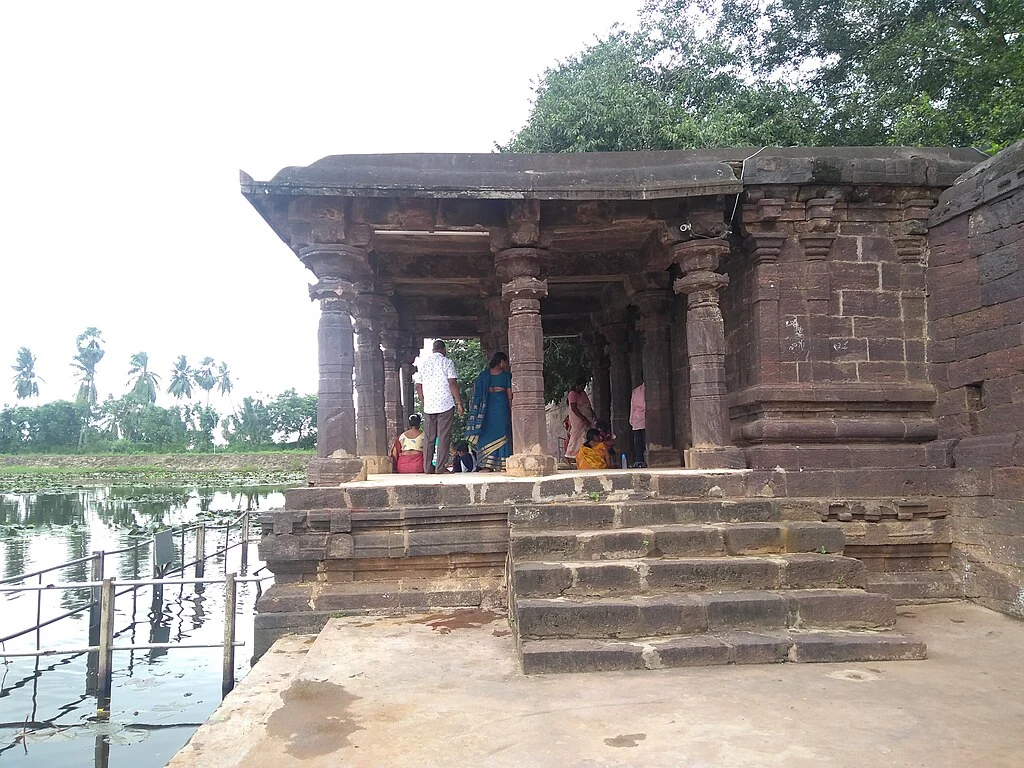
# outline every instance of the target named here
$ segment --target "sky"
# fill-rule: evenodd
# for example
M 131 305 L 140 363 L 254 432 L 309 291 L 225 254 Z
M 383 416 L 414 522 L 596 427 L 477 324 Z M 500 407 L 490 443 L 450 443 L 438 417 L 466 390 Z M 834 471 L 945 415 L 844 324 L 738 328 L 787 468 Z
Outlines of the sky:
M 0 403 L 14 402 L 11 368 L 21 345 L 36 354 L 42 401 L 74 397 L 74 338 L 90 325 L 101 329 L 107 352 L 96 373 L 100 398 L 125 393 L 130 355 L 145 350 L 165 389 L 172 364 L 181 353 L 194 365 L 207 355 L 228 362 L 237 395 L 316 392 L 318 307 L 307 299 L 311 276 L 239 193 L 238 170 L 264 181 L 286 166 L 305 165 L 330 154 L 402 152 L 490 152 L 528 119 L 534 84 L 545 68 L 582 49 L 616 23 L 633 24 L 644 0 L 516 0 L 512 2 L 267 2 L 68 2 L 4 3 L 0 11 L 0 164 Z

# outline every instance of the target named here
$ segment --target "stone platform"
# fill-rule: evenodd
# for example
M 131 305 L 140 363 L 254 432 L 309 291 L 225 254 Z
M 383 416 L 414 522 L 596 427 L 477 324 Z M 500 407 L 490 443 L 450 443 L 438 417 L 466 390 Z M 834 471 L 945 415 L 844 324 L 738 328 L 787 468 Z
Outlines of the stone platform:
M 627 528 L 632 535 L 650 524 L 683 523 L 689 514 L 697 524 L 770 523 L 766 528 L 745 532 L 761 541 L 742 553 L 770 558 L 763 566 L 781 575 L 783 562 L 825 547 L 825 553 L 852 555 L 862 563 L 848 586 L 883 592 L 899 600 L 949 599 L 959 594 L 948 565 L 950 535 L 945 520 L 945 498 L 956 483 L 948 471 L 912 470 L 896 473 L 883 470 L 787 471 L 650 469 L 560 473 L 550 477 L 527 479 L 484 473 L 457 476 L 383 475 L 337 487 L 296 488 L 286 492 L 286 508 L 263 513 L 261 553 L 277 581 L 259 600 L 254 653 L 258 658 L 275 639 L 290 632 L 316 632 L 333 616 L 404 613 L 455 608 L 503 608 L 508 604 L 506 574 L 511 521 L 521 523 L 535 511 L 567 521 L 587 520 L 583 528 Z M 587 546 L 602 549 L 574 554 L 588 560 L 606 558 L 622 546 L 615 541 L 591 537 Z M 699 517 L 701 505 L 740 510 L 738 515 Z M 734 548 L 740 528 L 727 535 L 720 530 L 713 546 Z M 813 522 L 835 533 L 818 533 L 805 540 L 814 546 L 796 543 Z M 659 531 L 660 541 L 686 534 L 681 530 Z M 835 580 L 823 579 L 815 588 L 833 589 Z M 753 568 L 757 558 L 748 558 L 741 567 Z M 635 546 L 630 557 L 647 557 Z M 690 555 L 713 556 L 715 552 L 702 550 Z M 669 550 L 669 559 L 685 554 Z M 706 581 L 700 589 L 717 590 Z
M 512 635 L 502 615 L 477 611 L 372 619 L 358 617 L 333 620 L 318 638 L 283 638 L 267 653 L 169 764 L 169 768 L 258 768 L 300 764 L 306 768 L 447 766 L 453 768 L 608 766 L 755 768 L 782 766 L 789 768 L 902 766 L 1016 768 L 1024 745 L 1020 724 L 1024 718 L 1024 667 L 1010 650 L 1024 646 L 1024 623 L 966 602 L 900 608 L 899 625 L 929 643 L 927 662 L 790 664 L 527 676 L 517 666 Z

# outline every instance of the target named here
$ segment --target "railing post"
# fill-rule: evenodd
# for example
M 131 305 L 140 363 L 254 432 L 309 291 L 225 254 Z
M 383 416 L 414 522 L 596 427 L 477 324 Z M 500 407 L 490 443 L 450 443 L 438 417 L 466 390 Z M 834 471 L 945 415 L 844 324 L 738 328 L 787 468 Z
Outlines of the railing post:
M 101 623 L 101 588 L 93 585 L 90 589 L 89 624 L 89 646 L 94 647 L 99 645 Z M 91 650 L 87 655 L 86 694 L 92 694 L 96 692 L 98 683 L 98 671 L 99 657 L 97 652 Z M 95 583 L 103 580 L 105 567 L 104 551 L 93 551 L 91 556 L 90 571 L 90 581 Z
M 41 646 L 41 637 L 40 633 L 41 615 L 42 589 L 37 592 L 37 607 L 36 630 L 36 650 L 39 650 Z M 42 585 L 42 574 L 40 573 L 38 577 L 38 583 L 41 588 Z
M 98 670 L 97 703 L 98 710 L 109 713 L 109 708 L 112 683 L 112 653 L 114 625 L 114 578 L 103 579 L 101 590 L 100 603 L 100 625 Z
M 196 554 L 195 577 L 200 578 L 204 577 L 205 567 L 205 525 L 201 523 L 196 527 Z
M 226 575 L 225 586 L 224 648 L 222 666 L 222 697 L 227 695 L 234 688 L 235 638 L 235 632 L 236 618 L 235 614 L 236 600 L 236 585 L 234 572 Z
M 247 574 L 250 527 L 249 511 L 246 511 L 242 518 L 241 530 L 242 534 L 241 549 L 241 574 Z

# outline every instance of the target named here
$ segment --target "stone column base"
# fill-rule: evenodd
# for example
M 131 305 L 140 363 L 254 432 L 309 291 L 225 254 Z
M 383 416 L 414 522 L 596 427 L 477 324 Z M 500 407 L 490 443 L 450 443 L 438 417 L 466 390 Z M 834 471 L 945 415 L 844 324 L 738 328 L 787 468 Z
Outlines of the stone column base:
M 692 448 L 684 450 L 685 467 L 691 469 L 743 469 L 747 468 L 745 456 L 740 448 L 733 446 L 717 446 Z
M 367 465 L 360 457 L 348 457 L 344 458 L 314 458 L 307 467 L 307 485 L 324 487 L 337 486 L 345 483 L 365 480 L 367 476 Z
M 672 448 L 668 448 L 648 447 L 645 453 L 646 462 L 648 467 L 673 467 L 678 468 L 682 466 L 680 452 Z
M 557 460 L 552 456 L 544 454 L 514 454 L 506 460 L 505 475 L 520 477 L 542 476 L 555 474 L 557 470 Z
M 389 474 L 393 472 L 392 460 L 390 456 L 364 456 L 360 458 L 365 462 L 366 474 Z

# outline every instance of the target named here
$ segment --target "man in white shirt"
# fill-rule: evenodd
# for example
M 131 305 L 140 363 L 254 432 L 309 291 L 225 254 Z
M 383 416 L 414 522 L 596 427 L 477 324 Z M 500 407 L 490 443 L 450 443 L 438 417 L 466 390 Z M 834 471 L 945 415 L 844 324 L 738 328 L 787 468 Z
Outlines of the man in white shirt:
M 463 410 L 455 366 L 452 360 L 446 357 L 446 346 L 442 340 L 436 340 L 433 344 L 432 354 L 419 361 L 416 385 L 416 390 L 424 411 L 424 472 L 428 474 L 434 473 L 435 437 L 437 441 L 437 468 L 444 472 L 448 458 L 451 432 L 455 410 L 461 417 Z

